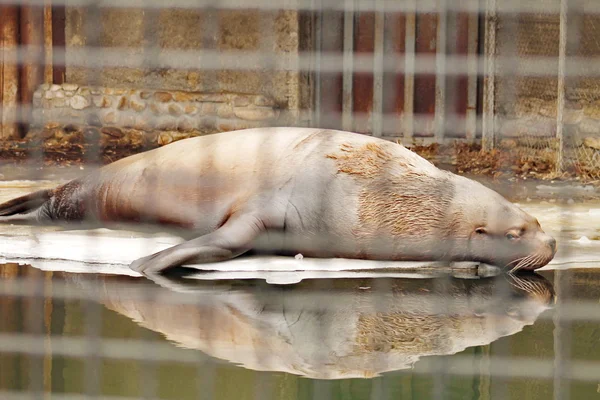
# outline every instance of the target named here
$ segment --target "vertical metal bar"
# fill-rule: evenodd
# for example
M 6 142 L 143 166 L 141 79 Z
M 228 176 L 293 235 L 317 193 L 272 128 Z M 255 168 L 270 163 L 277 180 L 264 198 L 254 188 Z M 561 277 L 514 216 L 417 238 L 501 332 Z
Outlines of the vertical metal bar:
M 354 0 L 345 0 L 344 21 L 343 54 L 343 65 L 342 110 L 342 126 L 344 130 L 352 130 L 353 92 L 353 66 L 354 44 Z
M 416 4 L 415 0 L 407 0 L 407 9 L 411 9 L 405 15 L 406 34 L 405 35 L 405 74 L 404 78 L 405 82 L 404 95 L 404 113 L 403 120 L 404 130 L 403 139 L 411 139 L 414 134 L 414 85 L 415 81 L 414 77 L 415 61 L 416 27 Z
M 314 32 L 315 41 L 313 54 L 314 96 L 314 109 L 312 115 L 312 126 L 316 127 L 320 126 L 321 120 L 321 111 L 322 107 L 321 96 L 321 54 L 323 46 L 322 45 L 322 23 L 323 17 L 322 4 L 321 0 L 311 0 L 311 5 L 315 11 Z
M 53 57 L 52 36 L 52 9 L 51 0 L 44 0 L 43 32 L 44 40 L 44 83 L 52 83 L 53 79 L 53 65 L 52 61 Z
M 491 359 L 490 344 L 479 347 L 481 354 L 479 361 L 479 383 L 478 388 L 480 395 L 480 399 L 488 399 L 492 398 L 491 391 Z
M 87 340 L 88 354 L 84 361 L 84 386 L 85 394 L 92 398 L 99 397 L 102 391 L 101 377 L 102 365 L 102 358 L 99 354 L 102 342 L 103 307 L 91 297 L 83 302 L 85 313 L 85 335 Z M 102 31 L 102 12 L 97 3 L 93 3 L 85 9 L 83 27 L 85 38 L 85 52 L 88 59 L 93 59 L 95 50 L 100 49 L 100 39 Z M 65 37 L 65 7 L 53 7 L 53 46 L 60 48 L 64 48 L 66 42 Z M 90 87 L 101 85 L 102 67 L 85 67 L 85 84 Z M 64 83 L 66 76 L 66 54 L 61 54 L 62 64 L 54 65 L 54 84 Z M 85 154 L 85 162 L 95 163 L 100 160 L 100 152 L 92 151 Z M 96 239 L 97 232 L 87 232 L 87 244 L 91 250 Z M 58 60 L 56 52 L 54 62 Z
M 25 134 L 31 121 L 31 111 L 33 99 L 33 94 L 38 85 L 42 82 L 43 76 L 43 71 L 41 65 L 43 58 L 43 32 L 42 27 L 43 17 L 42 8 L 38 6 L 24 5 L 32 2 L 28 0 L 21 8 L 20 23 L 20 28 L 21 44 L 28 46 L 24 52 L 24 57 L 20 75 L 20 93 L 21 107 L 20 114 L 23 127 L 23 133 Z
M 372 119 L 372 128 L 373 136 L 377 137 L 381 137 L 383 133 L 383 65 L 384 40 L 385 14 L 384 9 L 384 4 L 383 0 L 375 0 L 375 13 L 374 36 L 374 56 L 373 96 Z
M 496 10 L 496 0 L 486 0 L 485 23 L 484 75 L 483 96 L 482 133 L 482 147 L 484 151 L 489 151 L 494 147 L 495 127 L 494 121 L 495 117 L 494 113 L 495 97 L 495 64 L 496 42 L 497 17 Z
M 553 319 L 554 327 L 553 335 L 554 341 L 554 374 L 553 385 L 554 399 L 568 400 L 569 396 L 569 384 L 563 383 L 562 379 L 567 376 L 566 371 L 568 367 L 569 357 L 569 346 L 564 343 L 569 342 L 569 326 L 568 322 L 564 320 L 564 306 L 567 302 L 567 276 L 565 276 L 563 271 L 557 270 L 556 269 L 554 283 L 556 298 L 555 311 Z
M 18 40 L 18 21 L 19 11 L 17 6 L 6 6 L 0 6 L 0 47 L 2 47 L 0 54 L 0 140 L 5 139 L 16 139 L 20 136 L 17 123 L 18 81 L 18 66 L 15 60 L 17 52 Z
M 563 120 L 565 97 L 565 70 L 566 58 L 567 36 L 567 17 L 568 7 L 567 0 L 561 0 L 560 7 L 560 19 L 559 42 L 558 76 L 557 93 L 557 104 L 556 137 L 558 141 L 558 148 L 556 164 L 556 172 L 559 173 L 563 171 L 564 148 L 565 144 L 564 137 L 564 131 Z
M 53 74 L 53 83 L 58 84 L 64 83 L 66 78 L 66 53 L 63 51 L 66 47 L 66 37 L 65 26 L 66 14 L 65 5 L 52 6 L 52 22 L 51 26 L 52 32 L 52 46 L 62 50 L 57 53 L 53 52 L 52 68 Z
M 52 390 L 52 368 L 53 362 L 52 343 L 51 339 L 52 331 L 51 329 L 52 325 L 53 301 L 53 272 L 46 272 L 44 275 L 44 327 L 45 327 L 44 334 L 44 366 L 43 391 L 48 394 L 48 399 Z
M 439 143 L 443 140 L 445 128 L 446 77 L 446 73 L 445 68 L 446 64 L 447 32 L 447 17 L 446 0 L 438 0 L 437 38 L 436 45 L 436 79 L 435 102 L 435 128 L 434 132 L 436 141 Z
M 554 340 L 554 398 L 568 400 L 570 396 L 568 383 L 563 383 L 563 377 L 567 376 L 570 349 L 569 324 L 564 319 L 563 307 L 567 300 L 567 276 L 564 276 L 562 271 L 556 270 L 555 275 L 556 305 L 553 321 L 555 327 L 553 332 Z M 558 147 L 556 163 L 556 172 L 560 174 L 563 170 L 565 138 L 563 121 L 565 100 L 565 78 L 567 43 L 567 34 L 568 0 L 560 0 L 559 42 L 557 92 L 556 137 L 558 141 Z M 563 231 L 565 224 L 564 212 L 560 230 Z
M 474 12 L 469 15 L 468 24 L 467 67 L 467 96 L 466 121 L 465 128 L 467 141 L 472 142 L 475 140 L 477 127 L 477 100 L 478 54 L 477 50 L 478 44 L 478 35 L 479 21 L 477 12 Z

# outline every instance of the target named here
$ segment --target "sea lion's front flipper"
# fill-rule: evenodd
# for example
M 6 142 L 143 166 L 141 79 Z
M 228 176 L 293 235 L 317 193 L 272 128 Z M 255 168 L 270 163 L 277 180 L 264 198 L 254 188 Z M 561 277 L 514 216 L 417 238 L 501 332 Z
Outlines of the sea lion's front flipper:
M 129 267 L 133 270 L 145 275 L 156 274 L 173 267 L 180 266 L 186 262 L 207 263 L 228 260 L 242 254 L 250 249 L 253 241 L 265 228 L 260 218 L 252 214 L 232 215 L 223 226 L 215 231 L 164 250 L 149 256 L 134 261 Z

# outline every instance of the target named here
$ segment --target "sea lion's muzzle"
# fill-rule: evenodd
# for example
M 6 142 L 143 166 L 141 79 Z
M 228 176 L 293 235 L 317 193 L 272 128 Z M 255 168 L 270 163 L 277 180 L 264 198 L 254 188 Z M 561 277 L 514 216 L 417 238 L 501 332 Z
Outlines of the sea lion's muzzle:
M 557 246 L 556 240 L 551 236 L 547 235 L 545 235 L 546 237 L 544 241 L 549 248 L 551 249 L 553 257 L 556 254 Z
M 529 245 L 532 247 L 527 256 L 519 259 L 519 261 L 514 266 L 513 271 L 520 270 L 535 270 L 548 264 L 555 256 L 557 249 L 557 242 L 553 237 L 543 232 L 538 232 L 533 240 Z

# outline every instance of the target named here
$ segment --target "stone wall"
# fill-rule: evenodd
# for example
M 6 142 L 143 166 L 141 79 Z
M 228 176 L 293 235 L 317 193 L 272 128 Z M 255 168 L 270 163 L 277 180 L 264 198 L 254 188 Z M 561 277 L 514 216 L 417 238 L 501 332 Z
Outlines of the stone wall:
M 272 68 L 266 68 L 261 64 L 252 65 L 235 58 L 236 52 L 263 52 L 263 59 L 294 61 L 298 59 L 300 30 L 299 13 L 292 10 L 271 11 L 216 9 L 160 9 L 156 10 L 137 8 L 100 9 L 93 13 L 89 9 L 78 7 L 66 7 L 66 82 L 81 85 L 133 89 L 173 90 L 210 93 L 246 93 L 266 96 L 274 101 L 281 110 L 281 117 L 289 124 L 297 124 L 300 110 L 307 108 L 310 100 L 302 97 L 305 91 L 301 87 L 306 77 L 297 71 Z M 201 49 L 234 56 L 225 63 L 208 69 L 199 53 Z M 109 64 L 98 68 L 81 66 L 81 60 L 91 60 L 87 55 L 79 59 L 76 55 L 80 52 L 96 49 L 98 60 Z M 164 57 L 181 51 L 182 57 Z M 150 60 L 163 60 L 157 66 Z
M 161 90 L 90 87 L 70 83 L 61 85 L 44 84 L 34 93 L 33 108 L 33 128 L 52 127 L 63 125 L 86 125 L 132 129 L 150 133 L 177 132 L 187 136 L 271 125 L 276 124 L 280 113 L 273 98 L 262 95 L 254 95 L 231 93 L 207 93 Z

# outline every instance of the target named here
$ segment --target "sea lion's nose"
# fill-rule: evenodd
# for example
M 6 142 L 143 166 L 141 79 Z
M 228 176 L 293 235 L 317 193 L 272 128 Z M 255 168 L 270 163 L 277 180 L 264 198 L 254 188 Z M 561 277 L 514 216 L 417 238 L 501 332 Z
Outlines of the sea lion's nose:
M 548 237 L 545 242 L 551 249 L 553 253 L 556 251 L 556 241 L 553 237 L 549 236 Z

